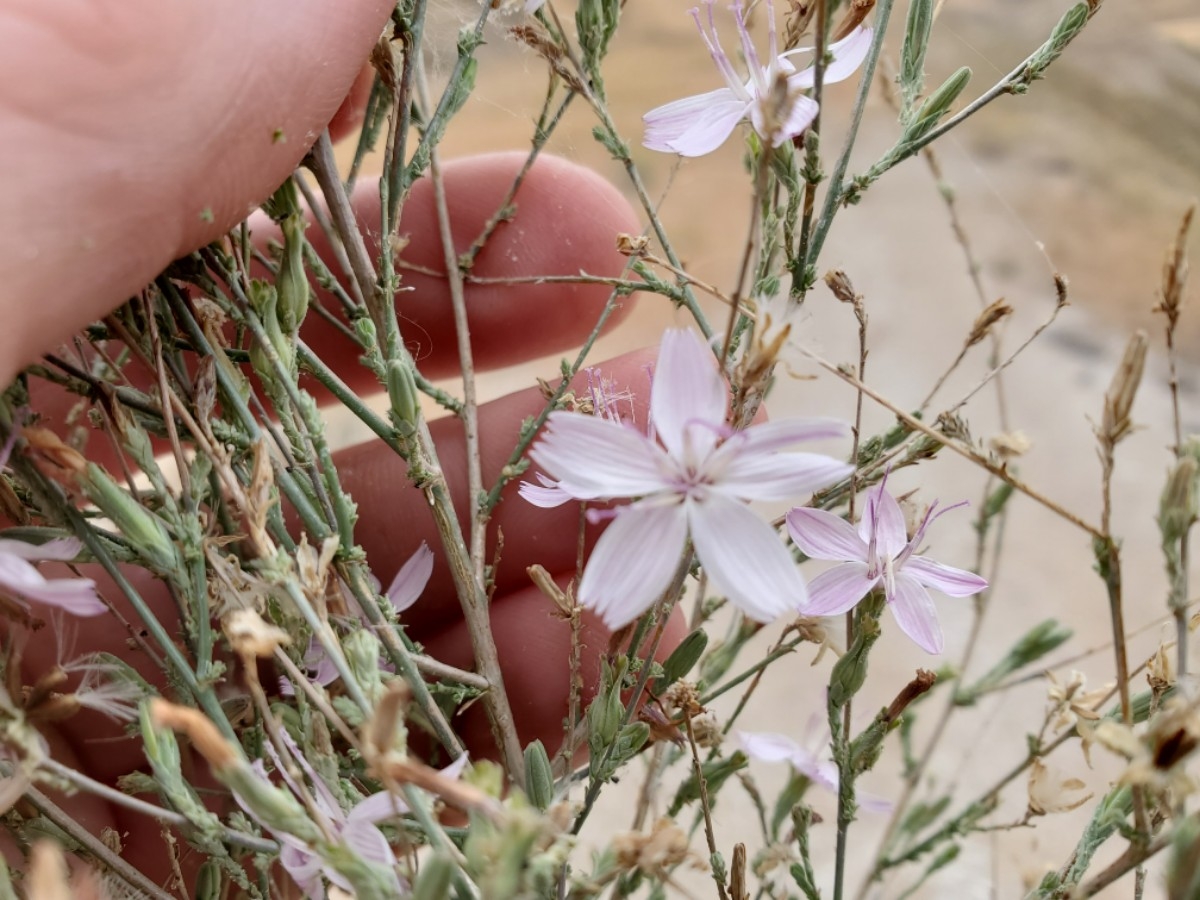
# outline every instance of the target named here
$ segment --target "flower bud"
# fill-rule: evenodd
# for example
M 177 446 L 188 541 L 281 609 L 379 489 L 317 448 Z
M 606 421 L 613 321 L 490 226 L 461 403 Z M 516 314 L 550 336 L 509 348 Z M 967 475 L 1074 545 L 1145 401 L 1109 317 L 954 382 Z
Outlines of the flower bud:
M 183 566 L 176 547 L 163 522 L 133 498 L 110 477 L 107 472 L 95 463 L 88 462 L 81 478 L 83 488 L 87 496 L 116 526 L 129 543 L 161 574 L 169 574 L 182 570 Z
M 972 70 L 968 67 L 962 67 L 954 73 L 922 103 L 915 115 L 912 123 L 905 131 L 901 143 L 908 143 L 919 139 L 931 131 L 946 114 L 952 105 L 968 84 L 972 75 Z
M 297 333 L 308 309 L 310 289 L 304 265 L 303 254 L 305 222 L 303 217 L 298 211 L 285 217 L 280 224 L 284 235 L 284 250 L 275 284 L 278 295 L 278 312 L 280 324 L 285 334 L 293 336 Z
M 1160 499 L 1158 522 L 1164 543 L 1176 543 L 1184 538 L 1197 516 L 1198 466 L 1196 458 L 1186 455 L 1179 458 L 1169 475 Z
M 388 362 L 386 382 L 394 423 L 407 436 L 411 435 L 419 418 L 419 396 L 411 364 L 401 360 L 392 360 Z
M 551 805 L 554 793 L 554 778 L 549 758 L 542 742 L 538 739 L 526 747 L 524 753 L 526 793 L 534 807 L 543 812 Z
M 656 680 L 654 686 L 654 694 L 660 694 L 672 684 L 687 675 L 699 660 L 707 646 L 707 634 L 700 629 L 690 633 L 673 651 L 663 665 L 663 676 Z

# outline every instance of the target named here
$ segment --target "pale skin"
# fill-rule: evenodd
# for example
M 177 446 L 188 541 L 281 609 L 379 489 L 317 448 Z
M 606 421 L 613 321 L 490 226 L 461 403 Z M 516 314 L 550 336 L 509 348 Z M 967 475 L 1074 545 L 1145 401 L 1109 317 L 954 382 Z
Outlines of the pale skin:
M 383 0 L 255 0 L 45 0 L 0 0 L 0 226 L 0 383 L 136 293 L 169 262 L 217 238 L 242 219 L 290 173 L 323 128 L 343 136 L 359 122 L 369 79 L 361 67 L 393 7 Z M 575 572 L 578 509 L 540 510 L 522 504 L 512 492 L 494 518 L 506 539 L 491 618 L 522 742 L 539 738 L 556 748 L 566 707 L 568 634 L 523 571 L 537 561 L 565 582 Z M 494 276 L 555 273 L 617 274 L 621 260 L 612 248 L 617 231 L 637 232 L 637 221 L 620 194 L 589 171 L 549 159 L 534 169 L 514 221 L 480 257 L 476 273 Z M 473 289 L 468 294 L 476 362 L 485 369 L 564 349 L 582 340 L 608 295 L 592 286 Z M 423 539 L 436 547 L 437 538 L 420 496 L 406 486 L 402 463 L 382 444 L 366 444 L 343 451 L 336 459 L 343 482 L 360 506 L 359 538 L 384 584 Z M 456 241 L 468 244 L 495 209 L 524 155 L 520 154 L 477 157 L 447 166 L 446 177 Z M 139 745 L 96 714 L 83 713 L 49 735 L 57 759 L 106 781 L 145 764 Z M 407 275 L 416 292 L 403 298 L 403 322 L 421 351 L 422 370 L 432 376 L 452 374 L 458 365 L 445 280 Z M 434 657 L 469 668 L 470 646 L 445 566 L 440 565 L 420 602 L 406 615 L 411 633 Z M 124 836 L 129 859 L 160 883 L 170 877 L 158 824 L 81 794 L 64 802 L 91 828 L 114 827 Z M 541 396 L 531 389 L 481 408 L 485 483 L 493 482 L 523 419 L 540 408 Z M 435 268 L 442 264 L 430 189 L 426 184 L 415 186 L 399 229 L 413 238 L 405 257 Z M 368 392 L 374 381 L 355 361 L 357 351 L 330 329 L 305 327 L 304 335 L 353 387 Z M 432 427 L 461 512 L 466 509 L 463 441 L 456 423 L 442 420 Z M 138 663 L 117 620 L 104 617 L 87 621 L 74 652 L 107 649 Z M 25 662 L 27 680 L 53 664 L 57 642 L 43 631 L 29 642 Z M 616 380 L 645 386 L 643 368 L 653 355 L 636 352 L 602 366 Z M 608 634 L 589 622 L 583 669 L 591 689 Z M 494 755 L 483 717 L 457 722 L 475 755 Z M 36 404 L 51 428 L 59 426 L 68 398 L 46 394 Z M 378 221 L 376 187 L 365 183 L 355 199 L 363 222 Z M 163 587 L 144 577 L 138 584 L 165 609 Z M 97 575 L 105 597 L 131 616 L 118 592 Z M 663 642 L 667 651 L 683 634 L 674 621 Z M 526 252 L 505 254 L 506 240 Z

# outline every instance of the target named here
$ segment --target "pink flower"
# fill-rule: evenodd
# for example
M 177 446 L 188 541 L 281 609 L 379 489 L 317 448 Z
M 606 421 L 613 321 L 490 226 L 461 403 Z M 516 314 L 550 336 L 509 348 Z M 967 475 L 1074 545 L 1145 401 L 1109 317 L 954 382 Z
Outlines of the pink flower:
M 722 144 L 740 122 L 748 119 L 760 136 L 775 147 L 805 132 L 818 113 L 818 103 L 801 92 L 814 87 L 813 66 L 797 71 L 789 58 L 801 53 L 812 52 L 813 48 L 800 48 L 779 54 L 773 4 L 766 0 L 769 29 L 769 54 L 767 66 L 761 64 L 747 29 L 741 4 L 731 6 L 750 76 L 747 82 L 736 72 L 719 41 L 712 10 L 715 0 L 706 0 L 708 30 L 701 21 L 698 7 L 690 11 L 727 86 L 704 94 L 688 97 L 651 110 L 643 118 L 646 128 L 643 144 L 649 149 L 692 157 L 707 154 Z M 834 57 L 824 70 L 823 83 L 827 84 L 847 79 L 863 61 L 871 44 L 872 30 L 861 26 L 827 49 Z M 781 96 L 775 84 L 786 79 L 786 92 Z
M 415 603 L 425 588 L 432 573 L 434 562 L 434 553 L 423 541 L 420 546 L 404 564 L 394 578 L 385 595 L 397 613 L 405 611 Z M 309 669 L 312 682 L 325 686 L 332 684 L 340 676 L 321 642 L 312 637 L 304 657 L 304 667 Z M 287 696 L 293 696 L 295 689 L 286 678 L 280 678 L 280 692 Z M 353 602 L 347 587 L 343 584 L 341 590 L 353 607 Z M 375 590 L 379 589 L 379 582 L 371 575 L 371 581 Z M 381 666 L 388 671 L 392 671 L 390 663 L 381 662 Z
M 809 718 L 803 745 L 781 734 L 768 732 L 751 733 L 738 731 L 736 735 L 749 756 L 763 762 L 788 762 L 794 770 L 825 790 L 838 794 L 839 774 L 836 765 L 830 757 L 830 745 L 831 737 L 828 726 L 822 726 L 818 715 Z M 890 801 L 856 789 L 855 798 L 858 805 L 871 811 L 888 812 L 893 807 Z
M 326 831 L 333 840 L 349 849 L 361 859 L 374 863 L 390 873 L 392 892 L 387 896 L 402 897 L 407 886 L 395 872 L 397 860 L 387 838 L 378 827 L 378 823 L 396 818 L 409 811 L 408 805 L 396 795 L 383 791 L 362 799 L 348 812 L 343 810 L 332 792 L 285 730 L 279 729 L 280 736 L 311 785 L 311 792 L 303 791 L 269 740 L 265 746 L 276 770 L 297 797 L 309 792 L 315 806 L 325 820 Z M 281 843 L 279 862 L 307 898 L 323 898 L 327 896 L 325 880 L 346 892 L 352 889 L 350 883 L 319 854 L 316 849 L 292 834 L 272 828 L 235 792 L 235 799 L 247 814 L 269 830 Z M 468 761 L 468 756 L 464 754 L 440 772 L 451 779 L 460 777 Z M 251 765 L 265 782 L 268 776 L 262 760 L 255 760 Z
M 986 581 L 973 573 L 939 563 L 915 554 L 931 522 L 953 506 L 935 514 L 936 503 L 931 507 L 910 541 L 907 537 L 904 517 L 897 502 L 885 489 L 886 479 L 868 493 L 866 513 L 856 529 L 844 520 L 828 512 L 807 508 L 795 508 L 787 515 L 787 527 L 794 542 L 809 558 L 845 561 L 814 578 L 809 585 L 810 602 L 804 613 L 815 616 L 843 614 L 851 609 L 873 588 L 883 585 L 888 606 L 903 632 L 929 653 L 941 653 L 944 639 L 928 587 L 954 597 L 970 596 L 988 587 Z
M 669 330 L 664 334 L 650 396 L 650 416 L 656 438 L 619 421 L 563 411 L 551 413 L 541 440 L 529 454 L 550 477 L 539 476 L 542 485 L 521 484 L 522 497 L 538 506 L 555 506 L 569 498 L 588 502 L 637 497 L 634 503 L 610 512 L 589 512 L 591 520 L 614 517 L 589 558 L 578 591 L 581 604 L 596 611 L 610 628 L 617 629 L 639 617 L 667 590 L 689 539 L 716 592 L 722 593 L 754 620 L 765 622 L 803 606 L 807 595 L 799 571 L 774 530 L 745 507 L 748 500 L 777 500 L 808 493 L 848 475 L 852 467 L 820 454 L 781 451 L 804 440 L 845 435 L 846 426 L 830 420 L 782 420 L 733 431 L 726 425 L 727 393 L 709 348 L 690 330 Z

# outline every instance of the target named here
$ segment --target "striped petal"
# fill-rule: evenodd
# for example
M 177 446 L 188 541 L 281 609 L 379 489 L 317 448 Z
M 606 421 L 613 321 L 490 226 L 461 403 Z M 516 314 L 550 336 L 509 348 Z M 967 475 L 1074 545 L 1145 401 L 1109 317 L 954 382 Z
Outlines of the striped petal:
M 866 562 L 867 546 L 852 525 L 840 517 L 823 510 L 799 507 L 793 509 L 787 514 L 786 521 L 790 537 L 805 555 L 814 559 L 825 560 Z
M 888 605 L 901 630 L 923 649 L 932 654 L 939 654 L 943 648 L 943 635 L 932 598 L 921 584 L 914 578 L 902 572 L 897 574 L 895 581 L 895 592 Z
M 643 118 L 647 130 L 643 143 L 647 148 L 667 152 L 674 152 L 686 157 L 698 157 L 714 151 L 729 138 L 735 128 L 747 115 L 749 103 L 737 97 L 733 91 L 726 88 L 665 105 L 649 112 Z M 681 109 L 677 104 L 687 104 L 687 109 Z
M 853 608 L 878 582 L 878 577 L 869 576 L 867 564 L 858 562 L 847 562 L 819 574 L 809 582 L 809 603 L 801 610 L 807 616 L 830 616 L 842 614 Z
M 434 563 L 434 555 L 426 543 L 422 542 L 421 546 L 402 566 L 389 587 L 386 595 L 398 613 L 407 609 L 413 605 L 422 593 L 432 574 Z
M 912 556 L 904 563 L 902 571 L 924 585 L 952 597 L 963 597 L 973 595 L 987 588 L 987 581 L 974 573 L 939 563 L 926 557 Z
M 721 436 L 719 429 L 724 425 L 727 405 L 727 395 L 724 381 L 718 371 L 713 353 L 691 329 L 669 329 L 663 336 L 651 392 L 651 418 L 657 435 L 673 459 L 679 461 L 704 459 Z
M 588 561 L 579 588 L 579 600 L 585 607 L 593 609 L 610 629 L 616 630 L 634 620 L 652 606 L 667 588 L 679 564 L 687 534 L 687 522 L 682 503 L 643 502 L 622 509 L 602 535 Z
M 634 429 L 614 422 L 576 413 L 554 412 L 549 416 L 542 440 L 531 449 L 529 457 L 558 482 L 558 487 L 571 496 L 582 500 L 637 496 L 653 493 L 664 488 L 663 466 L 670 463 L 650 440 Z
M 743 504 L 718 494 L 712 494 L 702 502 L 689 502 L 689 518 L 692 539 L 699 559 L 717 591 L 724 594 L 752 619 L 765 623 L 802 608 L 807 599 L 804 582 L 792 558 L 775 531 Z
M 715 487 L 723 493 L 748 500 L 782 500 L 805 495 L 839 481 L 853 472 L 853 466 L 821 454 L 805 453 L 751 453 L 737 453 L 719 475 Z

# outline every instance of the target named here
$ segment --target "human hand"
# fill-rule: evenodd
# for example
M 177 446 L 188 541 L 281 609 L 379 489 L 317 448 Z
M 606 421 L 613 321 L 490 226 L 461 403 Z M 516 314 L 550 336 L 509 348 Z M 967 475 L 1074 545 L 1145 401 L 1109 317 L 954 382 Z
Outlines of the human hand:
M 227 35 L 219 24 L 236 18 L 234 2 L 126 5 L 98 33 L 53 11 L 21 12 L 20 28 L 0 29 L 4 74 L 24 73 L 2 81 L 22 115 L 0 117 L 0 145 L 14 150 L 22 181 L 0 199 L 0 273 L 9 291 L 0 300 L 12 326 L 0 331 L 0 366 L 5 382 L 24 364 L 136 291 L 172 259 L 220 235 L 285 178 L 348 90 L 391 5 L 360 0 L 331 12 L 268 0 L 256 5 L 246 31 Z M 493 628 L 522 743 L 541 738 L 552 751 L 560 739 L 566 706 L 569 634 L 523 571 L 536 561 L 564 580 L 575 571 L 579 514 L 573 504 L 548 512 L 507 497 L 492 524 L 506 535 L 492 611 Z M 619 194 L 591 173 L 548 158 L 535 166 L 517 199 L 518 217 L 499 231 L 476 262 L 476 275 L 497 277 L 536 274 L 617 273 L 614 233 L 637 228 Z M 602 288 L 545 286 L 467 288 L 475 357 L 481 368 L 515 362 L 578 343 L 608 295 Z M 369 444 L 341 452 L 336 461 L 343 483 L 360 506 L 359 538 L 377 575 L 385 582 L 422 540 L 438 543 L 424 503 L 407 484 L 402 463 L 386 446 Z M 107 783 L 145 763 L 140 746 L 107 720 L 85 710 L 50 736 L 56 759 Z M 524 155 L 494 155 L 445 166 L 456 240 L 469 243 L 496 209 Z M 458 365 L 445 280 L 409 272 L 401 313 L 427 375 L 447 375 Z M 410 635 L 438 659 L 469 669 L 472 653 L 444 563 L 405 620 Z M 160 882 L 168 875 L 158 823 L 82 794 L 65 801 L 70 812 L 95 831 L 108 825 L 123 835 L 130 860 Z M 524 419 L 542 407 L 540 392 L 531 389 L 480 409 L 485 481 L 494 481 Z M 437 270 L 442 261 L 429 186 L 418 183 L 406 205 L 400 230 L 412 236 L 404 259 Z M 358 390 L 373 386 L 371 376 L 357 364 L 358 347 L 316 321 L 303 337 Z M 101 649 L 119 653 L 155 675 L 149 660 L 125 648 L 130 636 L 115 616 L 90 620 L 71 651 L 77 655 Z M 460 515 L 467 509 L 461 431 L 445 419 L 431 426 Z M 56 662 L 60 641 L 39 634 L 24 654 L 27 683 Z M 585 626 L 585 692 L 593 689 L 608 635 L 590 619 Z M 643 388 L 647 355 L 633 354 L 604 367 L 617 382 Z M 456 723 L 474 754 L 490 755 L 491 737 L 480 718 Z M 143 573 L 137 584 L 158 610 L 171 609 L 164 587 Z M 373 186 L 365 186 L 355 199 L 362 222 L 379 221 Z M 52 426 L 70 398 L 42 395 L 34 402 Z M 96 574 L 104 596 L 137 623 L 112 583 Z M 338 112 L 341 128 L 361 114 L 361 91 Z M 109 68 L 69 40 L 102 42 Z M 682 636 L 673 622 L 662 644 L 667 650 Z M 296 137 L 280 145 L 269 140 L 276 128 Z

